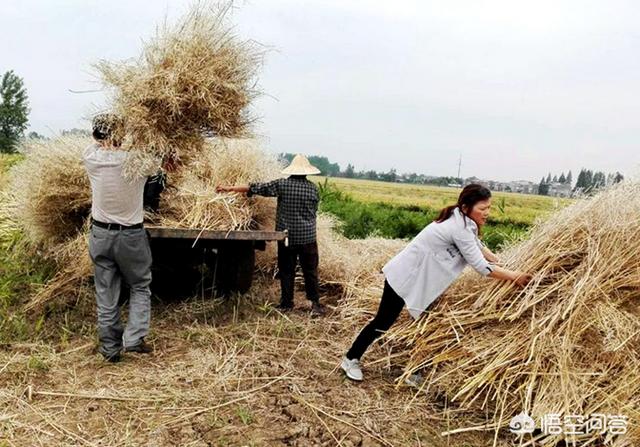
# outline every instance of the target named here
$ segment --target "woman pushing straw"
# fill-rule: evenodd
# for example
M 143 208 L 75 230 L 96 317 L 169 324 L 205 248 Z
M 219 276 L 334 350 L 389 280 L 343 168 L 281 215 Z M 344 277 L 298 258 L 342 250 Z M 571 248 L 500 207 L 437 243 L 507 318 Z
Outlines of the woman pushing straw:
M 523 288 L 532 278 L 530 274 L 505 269 L 496 265 L 498 258 L 477 238 L 482 226 L 486 223 L 491 205 L 491 192 L 486 188 L 477 184 L 470 184 L 463 189 L 456 204 L 443 209 L 435 220 L 424 228 L 403 250 L 386 264 L 382 270 L 385 276 L 384 289 L 377 314 L 359 334 L 342 360 L 341 366 L 348 378 L 358 381 L 364 380 L 360 365 L 361 357 L 370 345 L 385 331 L 396 321 L 405 304 L 410 315 L 416 320 L 460 275 L 468 264 L 482 275 L 501 280 L 512 281 Z

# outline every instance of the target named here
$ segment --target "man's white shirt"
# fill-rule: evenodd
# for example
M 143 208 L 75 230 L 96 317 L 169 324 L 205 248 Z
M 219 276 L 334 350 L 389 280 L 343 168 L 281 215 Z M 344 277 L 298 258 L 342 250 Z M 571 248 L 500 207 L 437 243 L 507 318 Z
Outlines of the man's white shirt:
M 85 149 L 83 156 L 84 164 L 90 180 L 92 191 L 92 216 L 94 220 L 106 223 L 112 223 L 129 226 L 142 223 L 144 218 L 143 203 L 144 188 L 146 181 L 146 177 L 142 176 L 131 181 L 124 178 L 123 173 L 124 163 L 130 153 L 116 149 L 106 149 L 98 144 L 93 144 Z

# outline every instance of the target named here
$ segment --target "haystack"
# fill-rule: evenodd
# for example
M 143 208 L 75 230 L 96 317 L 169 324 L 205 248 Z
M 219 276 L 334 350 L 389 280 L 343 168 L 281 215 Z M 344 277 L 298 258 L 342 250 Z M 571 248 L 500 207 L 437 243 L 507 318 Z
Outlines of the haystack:
M 88 137 L 62 137 L 51 140 L 27 139 L 19 149 L 26 155 L 25 159 L 12 168 L 3 202 L 3 211 L 12 222 L 22 228 L 29 242 L 49 251 L 55 251 L 57 245 L 75 237 L 82 228 L 86 219 L 90 215 L 91 203 L 91 194 L 89 182 L 82 161 L 82 153 L 91 141 Z
M 250 135 L 249 125 L 252 121 L 248 108 L 256 93 L 256 75 L 262 61 L 263 49 L 253 41 L 241 39 L 235 35 L 227 17 L 231 9 L 231 2 L 212 7 L 203 1 L 194 4 L 189 12 L 174 25 L 166 24 L 158 28 L 156 36 L 145 44 L 142 54 L 137 60 L 118 63 L 104 61 L 95 64 L 103 83 L 111 94 L 111 110 L 124 118 L 127 137 L 124 147 L 137 148 L 148 154 L 184 163 L 198 157 L 204 143 L 205 135 L 228 137 L 239 137 Z M 136 157 L 127 172 L 137 172 L 138 165 L 144 161 Z
M 399 239 L 387 239 L 376 237 L 369 237 L 362 239 L 349 239 L 340 234 L 339 227 L 340 223 L 333 217 L 329 215 L 321 215 L 318 222 L 318 240 L 321 262 L 319 270 L 320 279 L 326 284 L 341 288 L 343 298 L 348 302 L 353 299 L 360 301 L 361 297 L 370 296 L 365 291 L 380 288 L 381 291 L 384 280 L 381 270 L 385 263 L 406 246 L 407 242 Z M 365 313 L 368 314 L 377 309 L 377 305 L 369 307 Z M 347 305 L 344 310 L 350 313 L 351 308 Z M 372 302 L 377 300 L 372 297 Z
M 534 273 L 534 279 L 526 288 L 520 289 L 508 283 L 483 279 L 473 274 L 467 275 L 448 290 L 429 311 L 426 317 L 413 324 L 407 323 L 391 331 L 387 338 L 393 345 L 408 352 L 409 358 L 404 377 L 420 370 L 427 378 L 423 391 L 446 395 L 458 407 L 473 414 L 482 429 L 503 429 L 515 415 L 524 412 L 533 418 L 540 428 L 540 419 L 549 414 L 589 416 L 595 414 L 622 415 L 629 418 L 629 434 L 618 437 L 615 445 L 640 445 L 640 433 L 633 421 L 640 416 L 640 262 L 640 183 L 625 183 L 568 207 L 534 229 L 530 238 L 512 249 L 504 260 L 507 266 Z M 600 445 L 608 436 L 591 432 L 574 438 Z M 563 436 L 542 434 L 535 445 L 554 446 Z
M 37 307 L 59 296 L 73 295 L 92 274 L 92 266 L 88 255 L 86 236 L 91 205 L 91 189 L 82 161 L 82 152 L 93 140 L 75 137 L 33 142 L 29 141 L 21 148 L 27 157 L 12 170 L 4 195 L 0 228 L 8 233 L 15 230 L 23 232 L 28 243 L 58 267 L 53 279 L 36 294 L 29 307 Z M 271 180 L 279 177 L 282 164 L 274 154 L 262 150 L 255 139 L 207 139 L 199 157 L 176 171 L 168 174 L 167 189 L 162 195 L 159 213 L 146 215 L 148 223 L 178 228 L 191 228 L 220 230 L 272 229 L 275 221 L 275 199 L 214 192 L 217 184 L 238 184 Z
M 272 229 L 275 221 L 275 200 L 258 196 L 249 198 L 245 195 L 216 192 L 216 185 L 238 185 L 268 181 L 281 177 L 282 164 L 275 156 L 264 151 L 255 139 L 233 139 L 219 138 L 207 140 L 200 156 L 175 173 L 169 173 L 168 189 L 161 197 L 159 215 L 150 218 L 160 225 L 181 228 L 198 228 L 224 230 Z

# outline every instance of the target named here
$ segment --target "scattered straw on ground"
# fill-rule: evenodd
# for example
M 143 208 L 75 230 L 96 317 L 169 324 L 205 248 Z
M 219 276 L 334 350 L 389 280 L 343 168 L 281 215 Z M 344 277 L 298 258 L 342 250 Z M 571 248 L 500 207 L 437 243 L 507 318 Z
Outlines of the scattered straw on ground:
M 6 346 L 0 352 L 0 438 L 14 446 L 53 445 L 135 445 L 160 446 L 184 445 L 327 446 L 404 446 L 409 445 L 443 447 L 450 444 L 438 434 L 457 413 L 446 410 L 446 403 L 417 400 L 407 388 L 396 390 L 393 381 L 400 370 L 377 367 L 367 371 L 368 381 L 359 385 L 346 380 L 337 369 L 338 361 L 349 343 L 351 330 L 335 314 L 311 320 L 302 294 L 297 297 L 301 309 L 286 315 L 280 314 L 265 302 L 277 302 L 277 284 L 268 280 L 259 283 L 252 293 L 225 302 L 195 299 L 186 303 L 162 305 L 156 303 L 150 340 L 156 350 L 152 356 L 126 355 L 122 364 L 106 364 L 95 351 L 93 336 L 77 335 L 67 341 Z M 481 437 L 472 433 L 467 445 L 484 445 Z

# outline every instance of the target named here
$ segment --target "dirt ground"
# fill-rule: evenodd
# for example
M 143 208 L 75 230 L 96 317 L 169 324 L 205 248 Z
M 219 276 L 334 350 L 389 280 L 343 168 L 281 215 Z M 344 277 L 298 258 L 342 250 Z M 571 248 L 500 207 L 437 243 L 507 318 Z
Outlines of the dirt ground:
M 404 385 L 397 387 L 394 380 L 400 373 L 398 366 L 391 365 L 383 347 L 376 345 L 364 360 L 366 380 L 362 383 L 350 382 L 338 368 L 339 361 L 358 330 L 340 321 L 336 297 L 324 297 L 331 311 L 325 317 L 311 318 L 302 292 L 296 296 L 297 311 L 283 315 L 273 308 L 279 287 L 271 280 L 262 278 L 247 295 L 222 301 L 198 299 L 169 303 L 154 302 L 150 342 L 156 350 L 152 355 L 127 354 L 119 365 L 106 363 L 96 351 L 92 303 L 81 303 L 72 315 L 83 320 L 71 323 L 61 320 L 56 337 L 47 342 L 5 345 L 0 348 L 0 446 L 52 446 L 56 445 L 129 446 L 476 446 L 493 445 L 494 432 L 474 432 L 442 437 L 443 430 L 460 428 L 461 418 L 443 399 L 426 398 Z

